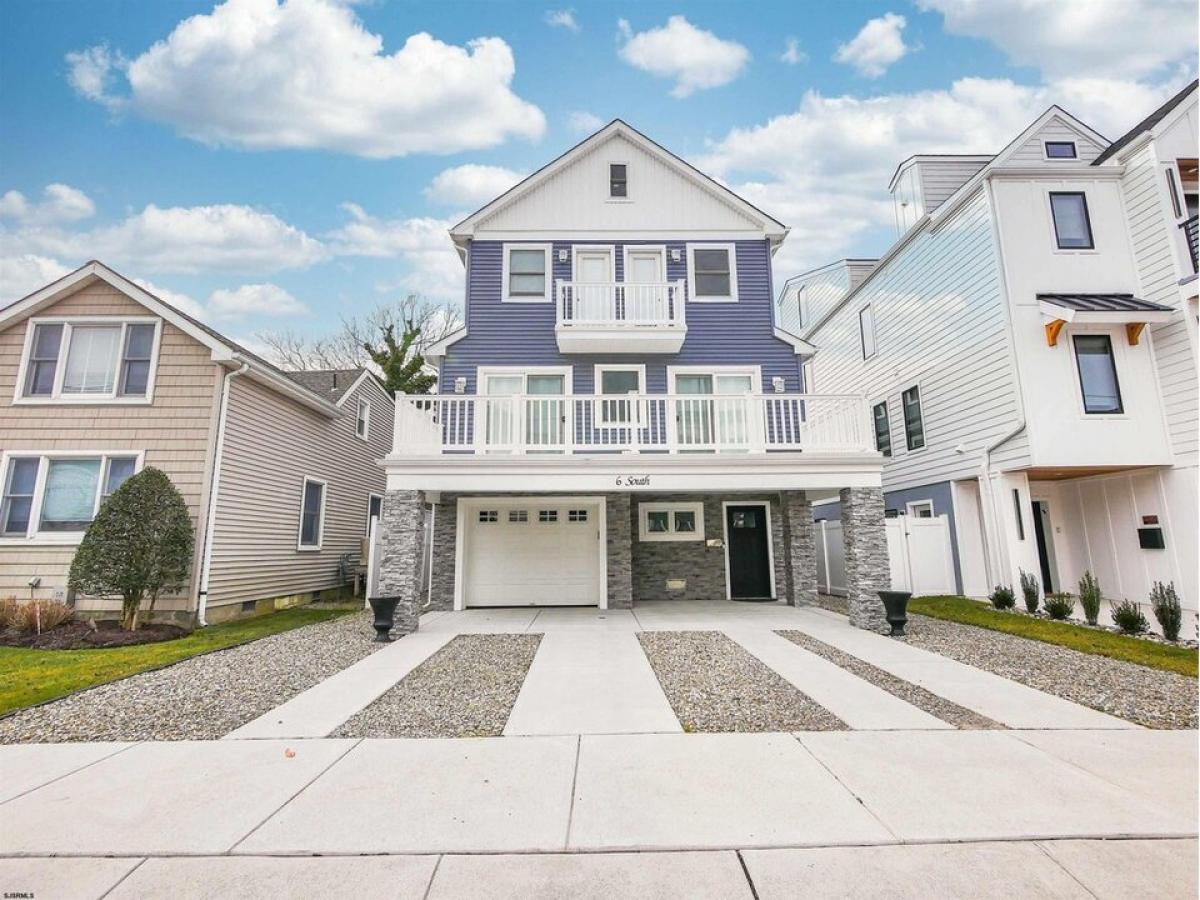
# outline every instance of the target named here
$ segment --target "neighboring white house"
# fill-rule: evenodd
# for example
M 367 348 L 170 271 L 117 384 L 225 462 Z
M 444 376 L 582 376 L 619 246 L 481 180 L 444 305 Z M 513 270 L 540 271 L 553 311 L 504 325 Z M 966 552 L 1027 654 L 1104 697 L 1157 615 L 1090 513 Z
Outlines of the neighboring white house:
M 1073 590 L 1085 569 L 1097 574 L 1107 597 L 1145 601 L 1153 581 L 1174 581 L 1186 608 L 1197 608 L 1197 336 L 1196 223 L 1197 91 L 1194 83 L 1113 144 L 1058 107 L 1050 108 L 994 157 L 914 156 L 901 164 L 892 183 L 899 240 L 855 287 L 842 263 L 791 279 L 779 300 L 781 319 L 817 348 L 805 388 L 834 392 L 868 393 L 878 448 L 887 455 L 883 482 L 888 514 L 947 515 L 954 535 L 954 565 L 961 592 L 979 597 L 1000 583 L 1017 586 L 1021 570 L 1036 573 L 1047 590 Z M 832 300 L 826 287 L 836 274 L 841 292 Z M 818 515 L 837 516 L 836 506 L 818 507 Z

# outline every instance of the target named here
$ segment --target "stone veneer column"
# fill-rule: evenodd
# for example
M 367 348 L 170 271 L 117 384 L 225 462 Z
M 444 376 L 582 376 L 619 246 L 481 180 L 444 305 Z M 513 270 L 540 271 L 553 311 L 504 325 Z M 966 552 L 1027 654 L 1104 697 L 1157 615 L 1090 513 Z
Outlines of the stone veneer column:
M 890 587 L 890 572 L 885 523 L 883 494 L 881 488 L 847 488 L 840 491 L 841 518 L 843 529 L 845 567 L 850 624 L 876 632 L 884 632 L 888 630 L 883 606 L 877 592 Z
M 421 492 L 408 490 L 386 491 L 383 501 L 380 523 L 381 533 L 381 555 L 377 589 L 379 597 L 400 597 L 395 616 L 395 630 L 405 634 L 417 631 L 421 600 L 422 570 L 424 535 L 424 500 Z
M 788 597 L 788 605 L 797 606 L 816 604 L 818 584 L 815 531 L 812 514 L 812 506 L 804 491 L 790 491 L 782 493 L 788 538 L 787 557 L 791 580 L 791 593 Z
M 631 503 L 629 494 L 607 494 L 606 499 L 607 575 L 608 609 L 627 609 L 632 607 Z
M 457 529 L 457 495 L 443 494 L 434 507 L 433 539 L 429 605 L 430 610 L 452 610 L 454 602 Z

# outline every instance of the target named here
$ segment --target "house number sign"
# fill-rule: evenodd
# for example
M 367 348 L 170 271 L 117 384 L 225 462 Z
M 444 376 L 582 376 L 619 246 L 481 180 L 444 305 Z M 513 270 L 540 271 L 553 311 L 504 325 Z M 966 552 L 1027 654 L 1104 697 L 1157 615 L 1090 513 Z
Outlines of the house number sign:
M 650 487 L 650 475 L 628 475 L 626 476 L 617 476 L 614 484 L 618 487 Z

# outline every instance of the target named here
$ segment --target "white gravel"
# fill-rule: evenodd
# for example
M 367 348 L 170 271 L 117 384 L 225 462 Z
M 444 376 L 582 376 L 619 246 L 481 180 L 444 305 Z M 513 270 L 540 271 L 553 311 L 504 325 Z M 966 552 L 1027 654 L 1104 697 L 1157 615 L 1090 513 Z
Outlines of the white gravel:
M 684 730 L 691 732 L 769 732 L 842 730 L 848 727 L 832 713 L 804 694 L 727 636 L 718 632 L 688 631 L 684 632 L 640 632 L 638 637 L 654 672 Z
M 214 739 L 219 738 L 384 646 L 373 642 L 370 614 L 359 613 L 273 635 L 239 646 L 188 659 L 162 669 L 139 674 L 0 719 L 0 743 Z

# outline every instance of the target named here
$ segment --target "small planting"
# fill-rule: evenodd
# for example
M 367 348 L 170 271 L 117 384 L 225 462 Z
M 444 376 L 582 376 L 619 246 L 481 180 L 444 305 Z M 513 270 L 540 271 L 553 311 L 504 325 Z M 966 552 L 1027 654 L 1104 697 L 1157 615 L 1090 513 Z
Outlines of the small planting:
M 1079 582 L 1079 599 L 1088 625 L 1097 625 L 1102 597 L 1099 581 L 1094 577 L 1090 571 L 1085 571 Z
M 1148 622 L 1145 616 L 1141 611 L 1137 603 L 1124 599 L 1113 605 L 1111 614 L 1114 624 L 1125 634 L 1140 634 L 1148 631 Z
M 1036 613 L 1038 609 L 1040 596 L 1040 585 L 1036 576 L 1021 569 L 1020 576 L 1020 581 L 1023 598 L 1027 612 L 1031 614 Z
M 1182 622 L 1182 608 L 1172 581 L 1166 585 L 1160 582 L 1155 582 L 1152 588 L 1150 599 L 1153 613 L 1165 637 L 1172 642 L 1179 640 Z
M 1051 619 L 1064 620 L 1073 615 L 1075 603 L 1071 595 L 1064 593 L 1055 593 L 1046 595 L 1044 606 L 1045 611 Z
M 994 608 L 1001 610 L 1005 610 L 1013 608 L 1015 604 L 1015 597 L 1011 588 L 1003 585 L 997 585 L 989 598 Z
M 42 634 L 70 620 L 74 611 L 64 603 L 51 600 L 36 600 L 18 604 L 10 619 L 10 626 L 25 634 Z

